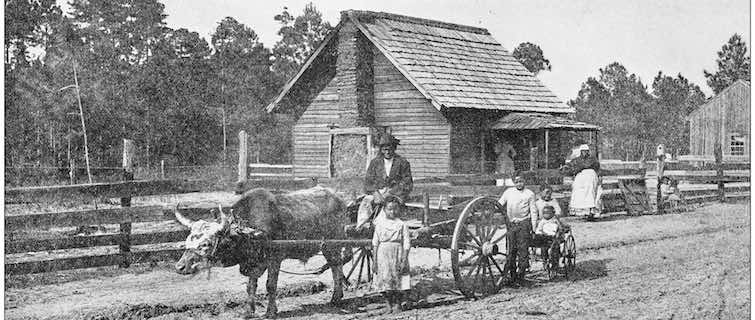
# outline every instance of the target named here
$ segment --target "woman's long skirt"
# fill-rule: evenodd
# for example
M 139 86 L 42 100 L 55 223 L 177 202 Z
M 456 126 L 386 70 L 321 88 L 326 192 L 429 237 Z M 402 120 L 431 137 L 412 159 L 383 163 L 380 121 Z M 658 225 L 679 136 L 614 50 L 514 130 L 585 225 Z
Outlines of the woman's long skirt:
M 572 184 L 572 191 L 569 205 L 570 211 L 573 215 L 581 216 L 592 215 L 596 215 L 600 213 L 599 206 L 599 181 L 597 173 L 592 169 L 584 169 L 576 175 Z

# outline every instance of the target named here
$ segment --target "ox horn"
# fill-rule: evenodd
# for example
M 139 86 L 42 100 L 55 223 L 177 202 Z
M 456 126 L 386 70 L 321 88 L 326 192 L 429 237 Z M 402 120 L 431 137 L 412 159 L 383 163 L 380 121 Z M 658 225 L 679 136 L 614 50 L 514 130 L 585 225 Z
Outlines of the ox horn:
M 221 225 L 223 229 L 227 229 L 230 224 L 230 221 L 227 215 L 223 212 L 222 207 L 219 203 L 218 205 L 218 209 L 220 214 L 221 221 Z
M 176 220 L 182 224 L 183 225 L 190 228 L 193 221 L 187 218 L 180 213 L 178 209 L 179 205 L 180 204 L 177 204 L 174 210 L 174 214 L 176 218 Z

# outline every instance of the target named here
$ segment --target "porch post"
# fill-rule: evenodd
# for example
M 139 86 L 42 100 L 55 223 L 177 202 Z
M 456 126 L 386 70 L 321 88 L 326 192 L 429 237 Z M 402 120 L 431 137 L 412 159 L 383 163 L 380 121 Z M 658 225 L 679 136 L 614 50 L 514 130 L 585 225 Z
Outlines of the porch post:
M 480 172 L 481 174 L 485 174 L 485 131 L 483 128 L 480 133 Z
M 549 169 L 549 131 L 547 128 L 545 131 L 545 147 L 544 145 L 545 153 L 545 169 Z
M 601 152 L 600 154 L 601 145 L 599 135 L 599 131 L 595 131 L 596 139 L 596 146 L 595 150 L 596 158 L 599 160 L 601 160 Z

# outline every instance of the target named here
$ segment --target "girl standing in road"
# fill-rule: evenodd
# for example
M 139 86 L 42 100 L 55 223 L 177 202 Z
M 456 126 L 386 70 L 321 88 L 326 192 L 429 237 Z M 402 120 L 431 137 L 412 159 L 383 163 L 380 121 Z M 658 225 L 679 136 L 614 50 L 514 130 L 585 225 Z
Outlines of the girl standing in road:
M 399 312 L 403 298 L 403 291 L 410 289 L 408 254 L 410 249 L 410 237 L 407 225 L 399 218 L 403 211 L 403 203 L 400 198 L 391 195 L 386 197 L 384 211 L 386 219 L 380 219 L 376 225 L 372 241 L 373 251 L 375 255 L 375 277 L 373 281 L 374 290 L 382 292 L 388 302 L 389 312 Z

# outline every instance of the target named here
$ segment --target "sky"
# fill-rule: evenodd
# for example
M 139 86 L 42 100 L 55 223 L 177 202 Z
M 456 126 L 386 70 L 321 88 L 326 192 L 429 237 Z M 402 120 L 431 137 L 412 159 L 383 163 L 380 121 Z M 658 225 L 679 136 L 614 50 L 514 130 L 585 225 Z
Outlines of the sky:
M 741 34 L 750 48 L 750 2 L 746 0 L 635 0 L 631 1 L 613 0 L 514 0 L 425 0 L 417 1 L 395 0 L 352 0 L 348 1 L 312 1 L 328 22 L 335 26 L 340 18 L 340 11 L 351 9 L 388 12 L 486 28 L 508 50 L 512 50 L 521 42 L 531 42 L 540 46 L 552 65 L 552 70 L 541 72 L 537 77 L 564 101 L 575 98 L 582 83 L 590 76 L 597 76 L 600 69 L 613 62 L 620 62 L 632 73 L 637 74 L 646 86 L 650 86 L 658 71 L 674 76 L 680 73 L 697 85 L 708 95 L 712 93 L 704 78 L 703 70 L 716 70 L 716 53 L 734 33 Z M 168 26 L 197 32 L 208 40 L 217 25 L 224 17 L 231 16 L 255 30 L 264 44 L 270 48 L 279 38 L 276 34 L 280 26 L 273 18 L 285 5 L 294 16 L 301 14 L 308 1 L 251 1 L 161 0 L 165 5 Z

